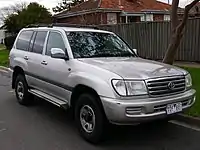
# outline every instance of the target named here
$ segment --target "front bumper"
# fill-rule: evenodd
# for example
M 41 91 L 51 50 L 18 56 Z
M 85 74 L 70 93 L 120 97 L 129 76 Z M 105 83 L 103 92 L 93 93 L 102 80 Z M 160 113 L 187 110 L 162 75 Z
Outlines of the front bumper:
M 10 68 L 8 68 L 8 77 L 12 79 L 13 74 L 13 70 Z
M 188 108 L 192 106 L 195 102 L 195 96 L 196 90 L 192 89 L 182 93 L 170 96 L 152 98 L 148 98 L 133 100 L 121 100 L 113 99 L 105 97 L 101 97 L 101 99 L 107 119 L 112 123 L 117 124 L 132 124 L 144 122 L 167 117 L 166 108 L 167 105 L 179 102 L 181 102 L 183 107 L 183 111 Z

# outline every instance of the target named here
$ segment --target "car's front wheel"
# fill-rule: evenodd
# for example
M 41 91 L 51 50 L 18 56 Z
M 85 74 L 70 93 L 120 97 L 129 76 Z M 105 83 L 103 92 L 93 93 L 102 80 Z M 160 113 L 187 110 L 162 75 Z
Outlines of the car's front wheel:
M 31 103 L 33 99 L 33 95 L 31 95 L 28 91 L 28 86 L 24 76 L 20 74 L 19 74 L 16 79 L 15 84 L 15 91 L 18 102 L 23 105 L 27 105 Z
M 81 135 L 88 141 L 92 143 L 97 143 L 102 140 L 104 132 L 105 125 L 106 121 L 105 116 L 101 107 L 99 103 L 98 102 L 96 97 L 90 94 L 82 94 L 79 98 L 76 104 L 75 109 L 75 118 L 77 126 Z

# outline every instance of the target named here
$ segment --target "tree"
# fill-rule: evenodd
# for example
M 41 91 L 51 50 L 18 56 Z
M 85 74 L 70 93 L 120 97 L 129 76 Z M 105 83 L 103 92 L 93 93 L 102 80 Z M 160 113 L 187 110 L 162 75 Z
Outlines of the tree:
M 12 14 L 17 14 L 23 10 L 23 9 L 27 7 L 27 3 L 23 2 L 21 3 L 17 3 L 13 5 L 1 8 L 0 11 L 0 23 L 3 23 L 4 21 L 7 17 L 8 16 Z
M 200 0 L 194 0 L 189 4 L 185 7 L 183 17 L 181 21 L 178 20 L 178 16 L 177 11 L 178 13 L 179 0 L 174 0 L 172 1 L 171 18 L 171 38 L 170 43 L 166 52 L 165 56 L 163 60 L 163 62 L 169 64 L 173 64 L 176 54 L 181 42 L 183 35 L 185 27 L 187 23 L 189 12 L 199 1 Z
M 57 3 L 59 4 L 51 10 L 53 10 L 53 12 L 58 13 L 56 12 L 60 12 L 64 10 L 68 10 L 73 6 L 75 6 L 85 1 L 86 0 L 62 0 L 62 2 L 61 3 Z
M 44 6 L 40 5 L 39 4 L 34 2 L 35 3 L 31 3 L 26 7 L 21 10 L 17 10 L 16 13 L 15 13 L 8 15 L 4 21 L 4 23 L 6 27 L 7 30 L 12 33 L 18 33 L 20 30 L 28 25 L 33 24 L 37 24 L 42 23 L 47 24 L 52 22 L 52 16 L 51 14 Z

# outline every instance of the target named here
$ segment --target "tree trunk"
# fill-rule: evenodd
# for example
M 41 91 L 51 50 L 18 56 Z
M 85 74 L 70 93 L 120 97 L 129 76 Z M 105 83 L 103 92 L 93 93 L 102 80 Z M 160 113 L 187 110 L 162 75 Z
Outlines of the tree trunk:
M 176 31 L 172 33 L 172 35 L 170 43 L 168 47 L 167 51 L 163 60 L 164 63 L 172 65 L 174 61 L 177 51 L 177 50 L 179 47 L 180 43 L 182 39 L 183 34 L 182 31 L 178 33 L 178 31 L 177 33 Z
M 185 7 L 184 15 L 182 20 L 179 24 L 178 21 L 177 12 L 178 8 L 179 0 L 173 0 L 172 3 L 171 19 L 171 23 L 172 33 L 170 43 L 168 47 L 167 51 L 163 60 L 163 63 L 170 64 L 172 65 L 174 61 L 176 54 L 181 42 L 183 35 L 184 30 L 187 23 L 189 11 L 190 11 L 192 7 L 196 5 L 199 1 L 200 0 L 195 0 L 190 3 L 190 4 Z

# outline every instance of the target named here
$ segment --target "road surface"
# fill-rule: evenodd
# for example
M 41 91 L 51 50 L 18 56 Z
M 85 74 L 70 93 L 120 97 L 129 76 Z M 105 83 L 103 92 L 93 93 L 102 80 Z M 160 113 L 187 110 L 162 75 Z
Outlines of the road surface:
M 98 145 L 92 145 L 84 141 L 79 135 L 72 120 L 67 113 L 67 112 L 55 106 L 44 101 L 40 101 L 35 105 L 27 107 L 19 105 L 16 100 L 15 95 L 10 86 L 9 78 L 5 76 L 5 74 L 0 73 L 0 149 L 3 150 L 109 150 L 179 150 L 200 150 L 200 131 L 195 130 L 171 123 L 162 126 L 154 123 L 134 126 L 130 127 L 122 127 L 112 126 L 109 133 L 104 142 Z

